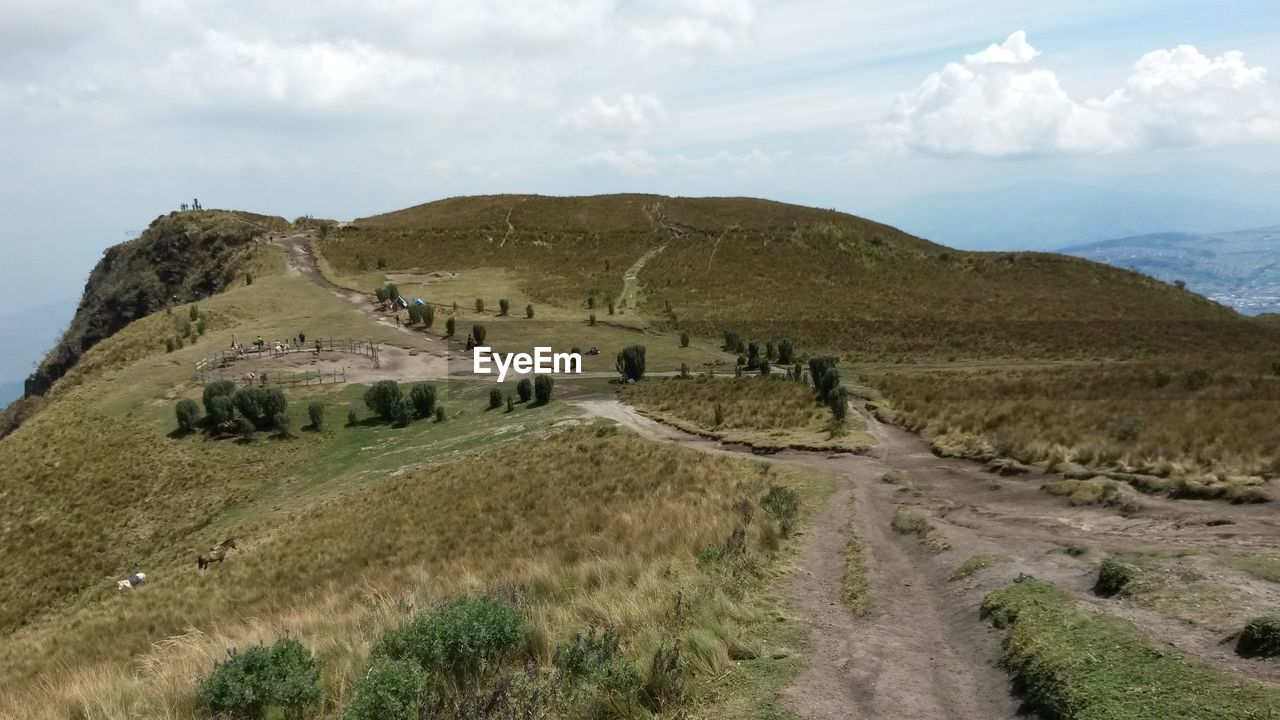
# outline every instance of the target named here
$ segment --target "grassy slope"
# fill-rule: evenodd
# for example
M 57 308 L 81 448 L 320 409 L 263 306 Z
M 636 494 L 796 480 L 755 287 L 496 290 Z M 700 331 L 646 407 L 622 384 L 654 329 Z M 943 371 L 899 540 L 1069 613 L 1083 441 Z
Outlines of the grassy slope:
M 1134 273 L 1059 255 L 970 253 L 950 250 L 874 222 L 836 212 L 743 198 L 687 199 L 637 195 L 580 197 L 500 196 L 450 199 L 357 221 L 354 227 L 332 233 L 321 245 L 326 256 L 342 272 L 355 272 L 382 257 L 391 267 L 431 271 L 491 266 L 513 270 L 530 296 L 580 304 L 591 290 L 609 296 L 621 288 L 621 271 L 651 248 L 666 246 L 640 273 L 650 316 L 662 315 L 668 301 L 680 323 L 698 334 L 715 337 L 726 326 L 768 340 L 789 336 L 800 345 L 890 358 L 902 354 L 938 357 L 1083 357 L 1128 355 L 1173 347 L 1208 337 L 1248 343 L 1256 325 L 1207 300 Z

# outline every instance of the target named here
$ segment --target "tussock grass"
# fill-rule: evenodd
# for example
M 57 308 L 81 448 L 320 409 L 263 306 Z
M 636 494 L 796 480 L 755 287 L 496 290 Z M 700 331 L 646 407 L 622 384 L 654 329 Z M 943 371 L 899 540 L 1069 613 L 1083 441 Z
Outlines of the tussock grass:
M 747 573 L 707 574 L 693 561 L 700 549 L 721 542 L 741 519 L 734 503 L 759 496 L 768 483 L 804 484 L 801 475 L 650 442 L 609 427 L 585 427 L 428 470 L 402 473 L 345 494 L 228 528 L 242 547 L 219 567 L 201 575 L 178 547 L 147 569 L 150 583 L 134 593 L 101 596 L 12 634 L 0 655 L 8 705 L 25 717 L 64 716 L 76 709 L 142 707 L 148 715 L 190 717 L 194 681 L 226 647 L 288 634 L 315 648 L 324 660 L 331 703 L 341 702 L 358 676 L 373 636 L 436 598 L 470 590 L 497 590 L 517 599 L 531 619 L 530 649 L 534 657 L 550 660 L 557 639 L 589 625 L 618 627 L 634 657 L 648 657 L 672 630 L 685 639 L 703 671 L 723 667 L 730 643 L 743 642 L 742 627 L 761 620 L 754 591 L 767 575 L 767 563 Z M 762 547 L 763 520 L 747 527 L 748 547 Z M 41 679 L 38 671 L 62 667 L 59 679 Z
M 1257 502 L 1268 498 L 1266 479 L 1280 474 L 1280 448 L 1269 421 L 1280 394 L 1280 378 L 1270 371 L 1270 356 L 1241 354 L 1236 357 L 1152 360 L 1118 363 L 886 373 L 872 381 L 892 402 L 896 421 L 923 434 L 943 453 L 985 460 L 1003 456 L 1044 467 L 1071 466 L 1073 475 L 1085 468 L 1127 482 L 1142 491 L 1180 497 L 1215 498 L 1238 502 Z
M 1119 508 L 1123 512 L 1135 512 L 1139 505 L 1133 490 L 1119 482 L 1105 477 L 1097 477 L 1086 480 L 1066 479 L 1048 482 L 1042 485 L 1041 490 L 1052 495 L 1066 497 L 1072 506 L 1099 505 Z
M 949 583 L 970 577 L 980 571 L 1005 560 L 1003 556 L 991 554 L 977 554 L 966 558 L 947 578 Z
M 870 446 L 870 439 L 856 416 L 847 419 L 843 434 L 832 434 L 830 409 L 814 401 L 812 392 L 806 384 L 771 375 L 763 376 L 753 374 L 739 378 L 712 378 L 704 375 L 687 378 L 651 378 L 623 388 L 620 393 L 623 400 L 662 420 L 695 432 L 712 435 L 727 441 L 767 447 L 795 446 L 847 449 L 858 449 Z M 716 407 L 722 410 L 722 423 L 716 423 Z
M 1027 577 L 991 593 L 983 600 L 982 614 L 1007 631 L 1002 661 L 1032 709 L 1049 718 L 1092 720 L 1114 718 L 1162 720 L 1175 717 L 1241 720 L 1269 717 L 1280 704 L 1280 686 L 1246 679 L 1181 655 L 1153 642 L 1133 624 L 1110 616 L 1078 609 L 1069 593 L 1049 583 Z
M 848 535 L 845 550 L 845 565 L 842 583 L 842 598 L 853 614 L 860 617 L 868 615 L 871 610 L 872 599 L 862 543 L 854 528 L 851 524 L 846 531 Z
M 923 512 L 905 507 L 900 507 L 895 510 L 891 523 L 892 529 L 899 534 L 916 536 L 920 542 L 932 552 L 940 553 L 950 549 L 950 543 L 929 521 Z

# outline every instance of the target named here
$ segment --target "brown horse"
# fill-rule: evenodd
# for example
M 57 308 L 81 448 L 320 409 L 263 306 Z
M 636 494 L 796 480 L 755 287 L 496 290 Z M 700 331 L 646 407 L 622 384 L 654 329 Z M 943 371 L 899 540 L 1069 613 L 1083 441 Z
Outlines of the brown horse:
M 237 548 L 234 538 L 229 538 L 221 543 L 212 547 L 208 552 L 198 555 L 197 563 L 199 570 L 205 570 L 212 562 L 222 562 L 228 550 Z

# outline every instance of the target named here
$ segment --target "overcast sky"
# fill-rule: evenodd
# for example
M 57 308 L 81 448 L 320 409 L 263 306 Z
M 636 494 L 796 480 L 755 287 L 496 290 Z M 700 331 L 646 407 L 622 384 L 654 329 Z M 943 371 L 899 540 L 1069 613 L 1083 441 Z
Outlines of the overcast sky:
M 854 0 L 662 0 L 644 3 L 603 0 L 366 1 L 0 0 L 0 302 L 12 308 L 75 295 L 103 248 L 139 232 L 154 217 L 197 195 L 206 207 L 235 207 L 273 214 L 352 218 L 452 195 L 504 192 L 580 194 L 629 190 L 694 195 L 751 194 L 863 213 L 907 197 L 946 189 L 989 188 L 1026 178 L 1081 179 L 1157 172 L 1191 162 L 1255 171 L 1279 166 L 1280 116 L 1280 69 L 1280 2 L 1246 2 L 866 2 Z

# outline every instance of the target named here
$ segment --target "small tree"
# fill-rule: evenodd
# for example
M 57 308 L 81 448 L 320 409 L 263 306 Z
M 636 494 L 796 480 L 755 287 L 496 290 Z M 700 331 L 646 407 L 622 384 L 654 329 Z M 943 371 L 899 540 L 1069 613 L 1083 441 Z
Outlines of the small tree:
M 794 350 L 791 340 L 783 339 L 779 344 L 777 348 L 777 364 L 782 365 L 791 365 L 795 363 Z
M 680 347 L 685 348 L 689 346 L 690 342 L 690 338 L 687 332 L 680 332 Z
M 315 431 L 323 430 L 325 409 L 325 403 L 321 400 L 315 400 L 308 404 L 308 417 L 310 421 L 310 427 Z
M 353 408 L 348 410 L 347 416 L 348 426 L 353 426 L 357 425 L 359 421 L 357 411 Z
M 771 341 L 766 343 L 765 359 L 769 360 L 771 361 L 775 359 L 775 346 Z
M 454 336 L 456 329 L 456 321 L 454 317 L 451 316 L 446 319 L 445 329 L 446 331 L 446 337 L 450 337 Z
M 253 284 L 254 280 L 254 276 L 252 272 L 245 272 L 245 285 L 248 286 Z
M 594 313 L 590 313 L 588 320 L 588 326 L 596 326 L 596 316 Z
M 738 352 L 738 349 L 741 343 L 741 337 L 736 331 L 726 330 L 723 332 L 724 342 L 723 349 L 730 352 Z
M 769 375 L 771 372 L 771 365 L 768 359 L 761 359 L 759 362 L 758 369 L 761 375 Z
M 216 666 L 210 676 L 203 681 L 197 693 L 199 701 L 209 712 L 219 716 L 246 717 L 300 717 L 306 709 L 317 704 L 321 696 L 320 663 L 307 648 L 293 639 L 283 638 L 269 647 L 256 646 L 232 655 Z
M 474 306 L 477 313 L 483 313 L 485 306 L 483 299 L 476 297 Z
M 419 320 L 419 306 L 411 305 L 407 311 L 407 325 L 415 325 Z
M 383 380 L 377 382 L 365 391 L 363 399 L 368 409 L 385 420 L 394 420 L 397 409 L 402 399 L 402 392 L 395 380 Z
M 514 400 L 512 396 L 508 394 L 505 399 L 506 408 L 506 412 L 513 412 L 515 404 Z
M 847 417 L 848 409 L 848 394 L 844 387 L 836 387 L 829 396 L 828 403 L 832 411 L 834 420 L 838 423 L 843 423 Z
M 214 398 L 220 396 L 230 396 L 235 393 L 236 387 L 234 382 L 229 380 L 219 380 L 207 384 L 203 387 L 202 398 L 206 414 L 212 414 L 213 410 L 212 403 Z
M 587 302 L 587 309 L 594 309 L 596 305 L 596 298 L 594 293 L 588 295 Z
M 446 417 L 446 413 L 445 408 L 441 405 L 437 405 L 435 412 L 435 422 L 439 423 L 445 421 Z
M 234 405 L 231 397 L 226 395 L 219 395 L 212 398 L 208 407 L 207 420 L 207 424 L 215 428 L 234 419 Z
M 394 301 L 401 297 L 397 285 L 393 283 L 388 283 L 385 287 L 386 299 Z
M 176 344 L 173 338 L 169 337 L 170 338 L 166 338 L 165 345 L 166 343 L 166 352 L 173 352 L 176 348 Z
M 290 416 L 284 412 L 278 412 L 273 416 L 272 423 L 279 436 L 285 438 L 290 438 L 294 437 L 292 431 L 292 422 Z
M 386 301 L 388 299 L 385 287 L 376 287 L 375 290 L 375 297 L 379 303 Z
M 474 324 L 472 330 L 472 335 L 477 345 L 482 345 L 487 337 L 487 331 L 484 325 L 478 324 Z
M 529 402 L 533 396 L 533 384 L 528 377 L 521 379 L 517 385 L 517 393 L 520 399 L 520 402 L 525 403 Z
M 534 312 L 534 308 L 532 304 L 527 304 L 525 309 L 526 317 L 529 319 L 533 319 L 535 314 Z
M 616 367 L 619 373 L 625 378 L 633 381 L 637 381 L 644 377 L 645 369 L 645 347 L 641 345 L 631 345 L 619 352 L 616 361 Z
M 200 315 L 198 305 L 192 304 L 189 309 L 189 317 L 191 322 L 199 321 Z
M 412 404 L 406 398 L 401 397 L 393 409 L 393 426 L 398 427 L 404 427 L 410 424 L 413 420 L 414 416 Z
M 501 406 L 503 402 L 503 396 L 501 390 L 497 387 L 492 387 L 489 393 L 488 407 L 490 410 L 495 409 Z
M 419 306 L 420 308 L 420 320 L 424 327 L 429 328 L 434 324 L 434 307 L 428 304 L 428 305 Z
M 720 427 L 724 425 L 725 419 L 725 412 L 723 407 L 720 403 L 714 406 L 714 427 Z
M 409 398 L 417 418 L 429 418 L 434 414 L 437 398 L 436 388 L 432 385 L 425 383 L 416 383 L 410 390 Z
M 549 375 L 536 375 L 534 382 L 534 388 L 535 404 L 540 406 L 548 404 L 551 400 L 554 386 L 554 378 Z
M 505 316 L 509 315 L 510 303 L 509 299 L 505 298 L 499 298 L 499 316 Z
M 608 315 L 615 315 L 615 305 L 613 300 L 609 300 L 607 307 Z
M 686 379 L 690 377 L 690 369 L 687 363 L 682 362 L 680 370 L 680 377 Z
M 198 426 L 200 417 L 200 407 L 194 400 L 188 399 L 184 399 L 179 401 L 175 407 L 175 412 L 177 428 L 180 433 L 190 433 L 195 431 Z
M 751 370 L 758 368 L 760 361 L 759 345 L 752 341 L 748 346 L 746 368 Z

